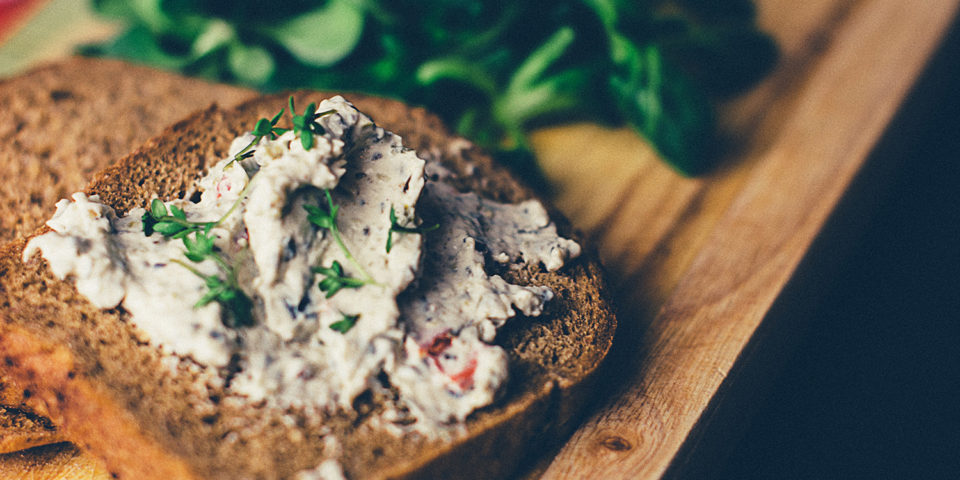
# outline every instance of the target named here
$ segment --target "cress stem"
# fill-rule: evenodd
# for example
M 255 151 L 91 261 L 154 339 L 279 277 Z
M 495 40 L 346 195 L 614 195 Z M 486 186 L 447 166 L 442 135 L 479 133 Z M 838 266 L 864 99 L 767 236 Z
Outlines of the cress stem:
M 347 259 L 352 265 L 356 267 L 363 277 L 364 281 L 371 284 L 379 285 L 366 271 L 358 261 L 352 255 L 342 239 L 334 215 L 330 230 L 335 241 L 341 249 Z M 329 190 L 325 189 L 324 191 L 328 204 L 328 211 L 333 212 L 334 206 L 331 195 Z
M 214 223 L 214 227 L 218 226 L 230 216 L 239 206 L 245 198 L 248 193 L 256 177 L 251 177 L 245 186 L 239 194 L 238 198 L 226 213 L 219 219 Z

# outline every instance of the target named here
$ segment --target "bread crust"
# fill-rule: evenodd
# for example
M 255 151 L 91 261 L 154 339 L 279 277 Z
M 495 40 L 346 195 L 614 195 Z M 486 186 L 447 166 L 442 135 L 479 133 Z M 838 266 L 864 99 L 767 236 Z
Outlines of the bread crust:
M 46 412 L 68 437 L 106 461 L 109 470 L 122 478 L 288 478 L 300 469 L 311 468 L 335 452 L 325 451 L 324 436 L 335 435 L 346 454 L 340 459 L 349 478 L 487 478 L 511 473 L 535 439 L 568 432 L 583 404 L 589 379 L 610 348 L 616 323 L 595 254 L 591 250 L 556 273 L 535 267 L 502 273 L 510 282 L 544 284 L 557 293 L 542 317 L 513 319 L 496 337 L 511 358 L 511 379 L 501 400 L 469 417 L 465 434 L 448 442 L 427 439 L 413 433 L 398 438 L 372 426 L 370 413 L 379 407 L 375 398 L 358 400 L 357 412 L 328 415 L 234 403 L 223 389 L 205 383 L 202 372 L 182 360 L 171 374 L 168 357 L 140 339 L 122 310 L 99 311 L 87 303 L 69 283 L 55 279 L 38 256 L 24 265 L 20 260 L 24 239 L 0 248 L 0 356 L 6 372 L 20 385 L 35 392 L 29 403 Z M 203 170 L 225 154 L 231 140 L 261 117 L 271 117 L 286 100 L 286 94 L 253 99 L 230 111 L 212 107 L 184 119 L 98 175 L 86 189 L 122 212 L 143 204 L 156 193 L 163 199 L 186 196 Z M 458 173 L 457 187 L 500 201 L 516 202 L 536 195 L 470 143 L 449 133 L 436 116 L 388 99 L 349 94 L 347 98 L 382 126 L 397 133 L 426 160 L 439 162 Z M 297 92 L 296 103 L 302 105 L 330 96 L 319 92 Z M 578 239 L 568 224 L 552 211 L 561 235 Z

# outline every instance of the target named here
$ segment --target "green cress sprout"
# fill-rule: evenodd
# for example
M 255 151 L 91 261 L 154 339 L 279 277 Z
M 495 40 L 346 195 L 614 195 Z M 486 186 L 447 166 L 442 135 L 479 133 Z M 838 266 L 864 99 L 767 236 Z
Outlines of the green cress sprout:
M 294 132 L 300 137 L 302 146 L 306 151 L 313 147 L 313 143 L 314 135 L 323 135 L 325 131 L 322 126 L 317 123 L 317 119 L 335 112 L 333 109 L 318 113 L 316 111 L 316 103 L 309 103 L 302 115 L 297 115 L 295 109 L 293 96 L 289 96 L 289 107 L 293 117 L 292 122 Z
M 157 232 L 168 238 L 181 239 L 186 250 L 185 255 L 191 262 L 200 263 L 209 259 L 216 263 L 220 271 L 220 275 L 206 275 L 185 262 L 174 259 L 173 262 L 183 266 L 204 279 L 209 291 L 193 306 L 197 309 L 215 300 L 232 313 L 231 320 L 223 320 L 228 327 L 248 326 L 253 324 L 252 311 L 252 302 L 239 286 L 233 266 L 229 264 L 214 245 L 215 236 L 210 232 L 232 215 L 246 198 L 253 183 L 252 178 L 243 189 L 235 202 L 222 217 L 215 222 L 194 222 L 187 220 L 185 212 L 174 204 L 168 208 L 159 198 L 152 200 L 150 207 L 141 217 L 144 234 L 149 236 Z M 255 148 L 263 138 L 275 139 L 289 129 L 276 127 L 283 114 L 283 108 L 270 119 L 260 117 L 251 133 L 254 137 L 251 142 L 233 156 L 224 168 L 252 156 Z M 316 104 L 310 104 L 303 115 L 295 115 L 292 95 L 289 100 L 294 130 L 300 137 L 305 149 L 313 147 L 313 134 L 323 134 L 323 129 L 315 122 L 319 118 L 335 110 L 316 113 Z M 345 249 L 337 233 L 334 220 L 333 229 L 338 243 Z M 338 288 L 349 287 L 350 281 Z M 333 216 L 337 213 L 334 207 Z M 348 258 L 352 258 L 347 251 Z
M 224 325 L 231 328 L 235 328 L 254 325 L 254 320 L 252 316 L 253 304 L 247 295 L 239 288 L 232 268 L 227 272 L 226 279 L 216 275 L 206 275 L 184 262 L 174 259 L 173 262 L 181 265 L 203 279 L 209 291 L 195 303 L 194 308 L 199 308 L 208 304 L 213 301 L 220 303 L 222 307 L 231 312 L 231 316 L 223 320 Z
M 320 206 L 304 205 L 304 209 L 308 212 L 308 221 L 323 230 L 328 230 L 348 261 L 358 270 L 362 277 L 361 279 L 348 279 L 362 283 L 358 286 L 342 285 L 351 288 L 357 288 L 363 284 L 377 284 L 349 251 L 340 234 L 337 224 L 337 214 L 340 206 L 334 204 L 329 189 L 323 191 L 327 205 L 320 204 Z M 332 270 L 316 271 L 326 275 L 331 279 L 331 274 L 325 272 L 330 271 L 335 273 L 338 278 L 343 276 L 342 267 L 335 261 Z M 327 297 L 332 296 L 338 288 L 331 293 L 323 288 L 323 281 L 320 289 L 328 292 Z M 326 267 L 314 267 L 322 270 Z
M 254 137 L 251 142 L 238 152 L 224 167 L 225 168 L 244 159 L 251 157 L 253 154 L 253 149 L 263 138 L 268 137 L 274 140 L 281 134 L 287 131 L 287 129 L 275 127 L 284 112 L 282 108 L 272 119 L 260 118 L 251 133 Z M 290 99 L 291 105 L 293 99 L 291 95 Z
M 325 278 L 319 282 L 319 289 L 326 293 L 326 298 L 330 298 L 343 288 L 359 288 L 367 283 L 366 281 L 345 276 L 341 265 L 337 260 L 333 260 L 331 267 L 312 267 L 311 272 L 325 275 Z
M 427 227 L 406 227 L 399 225 L 393 204 L 390 209 L 389 218 L 391 222 L 391 226 L 388 232 L 386 247 L 387 254 L 391 251 L 393 243 L 393 232 L 402 233 L 408 233 L 423 234 L 435 230 L 439 228 L 439 224 L 435 224 Z
M 343 314 L 342 319 L 329 325 L 329 328 L 344 334 L 354 327 L 356 323 L 359 318 L 359 315 L 351 315 Z
M 152 235 L 155 231 L 168 238 L 181 239 L 186 250 L 185 255 L 189 260 L 198 264 L 210 258 L 218 267 L 220 274 L 206 275 L 185 262 L 175 259 L 173 261 L 189 270 L 204 280 L 209 291 L 193 306 L 197 309 L 215 300 L 231 313 L 229 319 L 224 318 L 224 325 L 233 328 L 253 325 L 252 311 L 253 303 L 238 285 L 234 268 L 227 262 L 214 245 L 214 235 L 210 232 L 217 222 L 191 222 L 187 220 L 184 211 L 173 204 L 168 208 L 158 198 L 151 201 L 151 209 L 142 216 L 144 232 L 147 236 Z

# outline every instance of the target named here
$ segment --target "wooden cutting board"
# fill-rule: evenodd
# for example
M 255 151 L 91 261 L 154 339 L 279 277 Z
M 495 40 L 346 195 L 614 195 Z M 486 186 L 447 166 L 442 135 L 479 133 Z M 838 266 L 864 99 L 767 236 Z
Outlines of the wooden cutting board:
M 838 239 L 825 234 L 829 220 L 868 165 L 867 160 L 955 18 L 960 0 L 867 0 L 757 0 L 761 26 L 776 37 L 783 54 L 779 66 L 761 85 L 722 108 L 720 124 L 727 148 L 721 168 L 698 178 L 682 178 L 656 159 L 649 147 L 629 130 L 586 125 L 570 125 L 538 131 L 532 136 L 538 157 L 557 190 L 556 203 L 580 227 L 595 239 L 616 286 L 621 327 L 615 352 L 605 372 L 614 386 L 574 437 L 527 476 L 550 478 L 655 478 L 697 475 L 735 441 L 747 405 L 763 393 L 764 379 L 786 355 L 789 338 L 804 327 L 804 307 L 817 299 L 807 287 L 818 262 L 827 263 Z M 34 466 L 35 478 L 102 478 L 104 471 L 89 468 L 89 459 L 70 453 L 61 461 Z M 13 471 L 9 459 L 0 461 L 0 477 Z
M 811 301 L 822 268 L 843 239 L 823 233 L 857 177 L 866 171 L 866 161 L 956 17 L 958 0 L 806 0 L 759 0 L 760 24 L 777 38 L 783 54 L 778 70 L 749 94 L 724 107 L 721 126 L 732 145 L 723 168 L 695 180 L 678 177 L 652 158 L 643 145 L 625 132 L 586 126 L 558 128 L 538 133 L 535 143 L 549 175 L 559 186 L 558 204 L 578 225 L 595 234 L 606 264 L 615 276 L 622 308 L 619 364 L 608 370 L 626 386 L 605 401 L 544 470 L 542 478 L 703 478 L 713 459 L 734 443 L 751 400 L 762 394 L 768 367 L 786 358 L 790 337 L 811 319 L 800 314 Z

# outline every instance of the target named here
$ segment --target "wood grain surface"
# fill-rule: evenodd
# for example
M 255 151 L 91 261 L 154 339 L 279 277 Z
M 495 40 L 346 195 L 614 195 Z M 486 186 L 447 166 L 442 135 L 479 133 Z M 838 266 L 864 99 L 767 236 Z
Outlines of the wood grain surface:
M 748 350 L 762 326 L 771 324 L 771 307 L 782 295 L 829 218 L 852 183 L 956 15 L 959 0 L 926 0 L 921 6 L 908 0 L 757 0 L 761 26 L 776 37 L 783 54 L 778 68 L 759 86 L 722 108 L 720 126 L 725 141 L 717 147 L 724 160 L 716 170 L 697 178 L 682 177 L 660 162 L 648 145 L 629 130 L 587 125 L 568 125 L 534 132 L 533 143 L 545 172 L 556 187 L 556 204 L 597 243 L 617 289 L 623 327 L 618 343 L 617 364 L 607 371 L 621 385 L 555 456 L 528 476 L 550 478 L 659 478 L 684 472 L 678 467 L 717 444 L 732 441 L 733 432 L 709 437 L 702 428 L 724 405 L 717 397 L 759 394 L 764 385 L 735 380 L 755 358 Z M 68 448 L 56 461 L 32 464 L 53 474 L 28 478 L 106 478 L 104 470 L 78 468 L 96 463 Z M 14 471 L 8 462 L 26 457 L 0 457 L 0 479 Z

